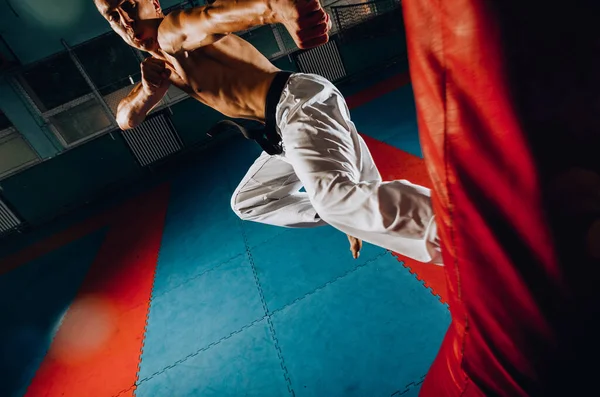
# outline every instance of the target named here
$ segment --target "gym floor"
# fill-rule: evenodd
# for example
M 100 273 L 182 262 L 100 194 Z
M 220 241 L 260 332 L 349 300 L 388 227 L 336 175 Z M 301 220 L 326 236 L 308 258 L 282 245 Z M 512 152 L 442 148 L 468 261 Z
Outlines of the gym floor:
M 450 322 L 443 268 L 414 262 L 375 246 L 365 245 L 358 260 L 352 259 L 345 235 L 331 227 L 292 230 L 239 221 L 230 209 L 230 194 L 260 151 L 254 144 L 237 137 L 202 152 L 163 179 L 135 195 L 124 195 L 108 208 L 49 232 L 23 237 L 26 241 L 0 260 L 0 396 L 65 396 L 70 397 L 161 396 L 327 396 L 416 396 Z M 420 150 L 412 92 L 407 75 L 393 68 L 368 79 L 343 86 L 354 121 L 367 142 L 384 179 L 407 179 L 417 184 L 429 185 Z

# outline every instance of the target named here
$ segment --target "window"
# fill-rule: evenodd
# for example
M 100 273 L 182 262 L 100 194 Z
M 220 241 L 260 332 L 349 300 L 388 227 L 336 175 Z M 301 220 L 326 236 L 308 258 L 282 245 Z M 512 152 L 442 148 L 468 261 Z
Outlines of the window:
M 141 78 L 140 64 L 141 60 L 133 48 L 129 46 L 116 34 L 111 32 L 85 43 L 74 50 L 80 62 L 113 114 L 117 112 L 118 105 L 122 99 L 126 97 L 134 86 L 133 82 L 139 82 Z
M 38 162 L 39 160 L 37 153 L 32 149 L 28 143 L 16 130 L 12 125 L 8 118 L 0 111 L 0 177 L 6 176 L 17 171 L 26 166 Z
M 91 89 L 88 85 L 67 53 L 63 53 L 36 64 L 24 71 L 22 75 L 24 86 L 41 112 L 44 113 L 65 104 L 91 93 Z
M 64 144 L 68 146 L 75 144 L 107 130 L 112 129 L 112 121 L 96 99 L 93 98 L 89 100 L 50 117 L 49 121 L 59 132 Z
M 82 65 L 101 95 L 106 96 L 131 85 L 131 80 L 140 81 L 140 60 L 136 54 L 134 49 L 129 46 L 116 34 L 110 33 L 86 43 L 76 48 L 75 52 Z
M 47 59 L 26 69 L 18 80 L 22 87 L 40 112 L 60 141 L 67 147 L 91 138 L 115 128 L 116 124 L 114 117 L 101 103 L 69 54 L 65 52 Z M 109 72 L 112 68 L 104 62 Z
M 148 54 L 139 52 L 128 45 L 116 34 L 111 32 L 76 47 L 74 51 L 86 73 L 98 90 L 104 101 L 112 113 L 116 115 L 118 106 L 121 100 L 129 94 L 135 83 L 141 80 L 140 62 Z M 184 98 L 186 94 L 172 86 L 162 104 L 172 103 Z M 100 116 L 96 120 L 100 126 Z

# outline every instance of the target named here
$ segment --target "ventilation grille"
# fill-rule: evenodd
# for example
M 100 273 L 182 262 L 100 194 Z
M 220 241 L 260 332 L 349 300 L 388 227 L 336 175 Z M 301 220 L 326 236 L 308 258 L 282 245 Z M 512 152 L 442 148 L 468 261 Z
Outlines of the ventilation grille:
M 328 43 L 298 54 L 297 59 L 300 71 L 306 73 L 311 73 L 320 75 L 333 82 L 345 77 L 346 73 L 337 45 L 335 41 L 329 41 Z
M 130 148 L 141 166 L 146 166 L 164 158 L 181 150 L 182 146 L 176 132 L 171 123 L 163 113 L 149 118 L 137 127 L 131 130 L 123 131 L 123 135 Z
M 4 234 L 15 229 L 21 225 L 21 221 L 8 207 L 0 198 L 0 235 Z

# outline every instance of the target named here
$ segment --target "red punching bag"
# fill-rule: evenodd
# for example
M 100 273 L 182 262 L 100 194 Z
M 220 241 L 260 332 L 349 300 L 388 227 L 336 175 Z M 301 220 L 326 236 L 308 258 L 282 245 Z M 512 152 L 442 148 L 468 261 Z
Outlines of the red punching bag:
M 600 178 L 600 7 L 596 1 L 577 1 L 558 3 L 515 0 L 403 0 L 411 76 L 417 107 L 421 144 L 433 185 L 433 199 L 443 245 L 452 321 L 439 353 L 421 389 L 421 396 L 585 396 L 594 394 L 600 351 Z

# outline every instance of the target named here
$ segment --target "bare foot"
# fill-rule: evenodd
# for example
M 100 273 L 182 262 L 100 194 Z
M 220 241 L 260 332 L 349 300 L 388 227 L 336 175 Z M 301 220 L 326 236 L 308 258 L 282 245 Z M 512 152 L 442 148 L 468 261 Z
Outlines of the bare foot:
M 361 248 L 362 248 L 362 240 L 359 239 L 349 235 L 347 235 L 348 239 L 350 243 L 350 250 L 354 259 L 356 259 L 359 257 Z

